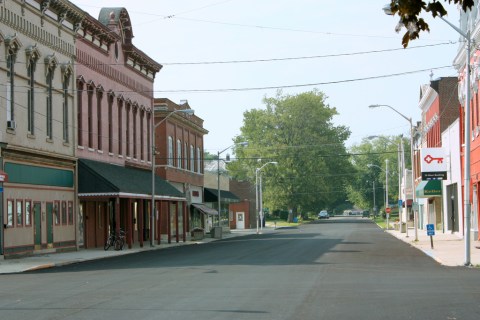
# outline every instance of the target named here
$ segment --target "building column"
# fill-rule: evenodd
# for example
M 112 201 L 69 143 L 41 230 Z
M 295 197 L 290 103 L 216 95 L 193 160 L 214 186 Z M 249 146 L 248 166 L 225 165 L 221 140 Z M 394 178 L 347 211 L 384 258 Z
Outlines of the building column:
M 132 202 L 130 198 L 128 199 L 127 200 L 127 208 L 126 227 L 126 237 L 128 248 L 131 249 L 132 247 L 132 241 L 133 235 L 134 229 L 133 231 L 132 214 Z
M 176 234 L 175 239 L 178 244 L 179 241 L 179 223 L 178 219 L 179 213 L 179 203 L 177 200 L 175 207 L 175 224 Z
M 138 217 L 139 233 L 139 239 L 140 247 L 143 247 L 144 243 L 144 214 L 145 216 L 144 208 L 144 204 L 145 200 L 141 199 L 143 200 L 140 200 L 139 205 L 137 217 Z

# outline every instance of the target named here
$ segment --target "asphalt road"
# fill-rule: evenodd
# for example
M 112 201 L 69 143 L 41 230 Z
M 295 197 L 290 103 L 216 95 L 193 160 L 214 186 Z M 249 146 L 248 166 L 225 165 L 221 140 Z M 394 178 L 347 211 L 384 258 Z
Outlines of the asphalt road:
M 29 273 L 0 276 L 0 320 L 42 319 L 166 319 L 171 320 L 210 319 L 303 319 L 450 319 L 480 319 L 480 269 L 443 267 L 418 250 L 384 232 L 366 218 L 333 218 L 294 228 L 282 229 L 272 234 L 254 235 L 221 240 L 200 245 L 184 246 L 145 252 Z

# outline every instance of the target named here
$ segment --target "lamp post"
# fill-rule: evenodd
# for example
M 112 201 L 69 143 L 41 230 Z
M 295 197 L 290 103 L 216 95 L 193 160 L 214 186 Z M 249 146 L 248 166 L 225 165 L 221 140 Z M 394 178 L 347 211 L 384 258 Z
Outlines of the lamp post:
M 261 176 L 260 172 L 266 165 L 271 164 L 278 165 L 278 162 L 271 161 L 266 163 L 259 168 L 256 168 L 256 172 L 255 170 L 256 176 L 256 226 L 256 232 L 258 235 L 259 231 L 258 224 L 259 218 L 259 214 L 261 218 L 262 216 L 263 218 L 263 214 L 258 211 L 263 210 L 262 205 L 261 181 Z M 259 174 L 260 176 L 260 190 L 259 187 Z M 262 226 L 261 228 L 263 229 L 263 224 L 261 224 Z M 260 197 L 260 201 L 259 203 L 259 199 Z
M 390 105 L 380 104 L 369 105 L 369 108 L 385 107 L 389 108 L 398 114 L 403 118 L 409 122 L 410 126 L 410 151 L 412 171 L 411 181 L 412 203 L 412 210 L 414 213 L 414 225 L 415 237 L 415 241 L 418 241 L 418 234 L 417 217 L 417 213 L 414 209 L 415 199 L 415 192 L 414 188 L 415 186 L 414 179 L 415 181 L 414 172 L 414 168 L 413 135 L 414 133 L 412 119 L 404 115 Z M 406 187 L 406 180 L 405 185 Z M 408 226 L 405 227 L 408 228 Z
M 222 226 L 220 225 L 221 217 L 221 200 L 220 179 L 220 155 L 224 152 L 233 147 L 237 145 L 243 146 L 247 146 L 248 142 L 246 140 L 245 142 L 241 142 L 237 144 L 234 144 L 222 150 L 217 152 L 217 197 L 218 217 L 218 226 Z
M 388 159 L 385 159 L 386 168 L 385 170 L 381 167 L 377 165 L 373 164 L 367 164 L 367 167 L 371 168 L 372 167 L 376 167 L 385 172 L 385 207 L 387 212 L 387 208 L 389 208 L 388 195 L 388 174 L 389 176 L 388 167 Z M 387 231 L 389 228 L 389 224 L 388 226 L 389 220 L 389 213 L 386 212 L 387 221 Z
M 439 15 L 439 18 L 445 22 L 464 38 L 466 41 L 465 72 L 465 79 L 466 83 L 465 90 L 465 106 L 464 113 L 465 117 L 464 126 L 464 142 L 465 146 L 464 149 L 464 216 L 465 250 L 465 259 L 464 266 L 471 266 L 470 239 L 470 222 L 471 216 L 470 193 L 470 164 L 471 160 L 470 141 L 470 122 L 471 118 L 470 109 L 470 88 L 471 84 L 470 73 L 470 68 L 471 48 L 473 40 L 470 31 L 465 32 Z M 389 3 L 382 8 L 386 15 L 393 15 Z
M 156 166 L 155 162 L 156 158 L 155 133 L 156 128 L 167 120 L 171 116 L 176 113 L 193 114 L 195 110 L 191 109 L 182 109 L 174 110 L 168 113 L 162 120 L 155 124 L 155 111 L 168 111 L 167 107 L 154 107 L 153 110 L 151 124 L 152 124 L 151 137 L 152 144 L 151 175 L 152 173 L 151 182 L 151 188 L 152 192 L 151 197 L 151 217 L 150 229 L 151 233 L 150 238 L 150 246 L 154 247 L 155 223 L 156 210 L 155 203 L 155 172 Z
M 407 179 L 405 169 L 405 156 L 403 135 L 400 135 L 400 142 L 397 146 L 398 154 L 397 160 L 398 164 L 397 168 L 398 170 L 398 199 L 404 199 L 404 196 L 402 196 L 402 176 L 405 184 Z M 408 218 L 407 207 L 405 204 L 405 227 L 406 237 L 409 238 L 408 231 Z M 368 139 L 378 138 L 382 138 L 392 143 L 393 142 L 382 136 L 369 136 Z M 399 206 L 399 214 L 400 222 L 402 225 L 403 214 L 400 213 L 400 203 Z M 401 232 L 401 227 L 400 230 Z
M 399 144 L 397 144 L 397 149 L 398 153 L 397 160 L 398 167 L 397 165 L 398 175 L 398 199 L 403 198 L 401 197 L 402 193 L 401 182 L 403 176 L 405 182 L 406 180 L 404 168 L 405 159 L 404 158 L 403 139 L 403 135 L 399 135 L 401 140 Z M 372 135 L 374 136 L 368 136 L 367 139 L 371 140 L 377 138 L 381 138 L 393 144 L 394 144 L 394 142 L 382 136 Z M 408 229 L 407 231 L 407 238 L 408 236 Z M 401 215 L 400 217 L 400 223 L 401 221 Z M 405 214 L 405 218 L 406 220 L 406 216 Z

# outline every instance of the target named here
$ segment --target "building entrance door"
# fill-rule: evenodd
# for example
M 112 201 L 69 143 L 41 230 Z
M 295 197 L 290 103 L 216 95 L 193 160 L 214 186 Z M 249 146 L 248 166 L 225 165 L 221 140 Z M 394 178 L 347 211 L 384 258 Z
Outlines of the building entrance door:
M 53 203 L 50 202 L 46 204 L 46 210 L 47 234 L 47 248 L 52 248 L 53 246 Z
M 41 203 L 36 202 L 33 207 L 34 221 L 34 242 L 35 250 L 40 250 L 41 248 L 41 241 L 42 237 L 41 230 Z
M 245 229 L 245 213 L 243 212 L 236 212 L 236 228 L 239 229 Z

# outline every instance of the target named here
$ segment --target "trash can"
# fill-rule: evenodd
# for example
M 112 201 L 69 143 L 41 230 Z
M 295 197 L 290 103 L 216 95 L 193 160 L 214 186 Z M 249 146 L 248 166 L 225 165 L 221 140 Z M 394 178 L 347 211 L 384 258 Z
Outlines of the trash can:
M 212 228 L 210 232 L 212 237 L 213 238 L 218 239 L 222 239 L 222 227 L 218 226 L 216 226 Z
M 402 233 L 406 233 L 406 223 L 403 223 L 402 221 L 401 226 L 400 232 Z

